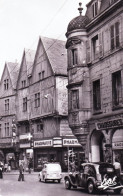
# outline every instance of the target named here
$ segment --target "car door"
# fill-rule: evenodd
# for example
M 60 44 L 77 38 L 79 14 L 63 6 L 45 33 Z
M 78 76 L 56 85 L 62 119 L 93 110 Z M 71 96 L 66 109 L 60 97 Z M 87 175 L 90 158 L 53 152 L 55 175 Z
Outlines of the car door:
M 89 169 L 89 165 L 85 165 L 83 169 L 82 179 L 81 183 L 82 187 L 85 187 L 86 185 L 88 173 Z

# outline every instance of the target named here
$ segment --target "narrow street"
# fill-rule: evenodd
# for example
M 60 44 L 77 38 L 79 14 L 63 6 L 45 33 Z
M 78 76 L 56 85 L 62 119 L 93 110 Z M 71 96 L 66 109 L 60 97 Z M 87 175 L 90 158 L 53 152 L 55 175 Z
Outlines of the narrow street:
M 60 184 L 56 182 L 55 183 L 51 182 L 44 183 L 38 181 L 38 173 L 32 174 L 25 174 L 25 180 L 23 183 L 22 181 L 18 182 L 18 174 L 9 174 L 5 173 L 3 179 L 0 179 L 0 196 L 88 196 L 89 194 L 85 191 L 81 189 L 77 189 L 66 190 L 64 186 L 64 182 L 62 179 L 62 182 Z M 112 192 L 108 192 L 108 193 L 99 194 L 101 195 L 105 195 L 109 196 L 114 195 L 116 196 L 117 195 Z M 99 195 L 98 194 L 93 195 L 95 196 Z M 123 194 L 123 190 L 122 192 L 121 196 Z

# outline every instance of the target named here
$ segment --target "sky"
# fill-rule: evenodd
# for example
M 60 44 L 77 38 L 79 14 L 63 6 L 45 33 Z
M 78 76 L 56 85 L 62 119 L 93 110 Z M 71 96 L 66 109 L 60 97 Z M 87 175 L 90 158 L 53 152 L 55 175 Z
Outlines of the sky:
M 39 38 L 39 36 L 43 36 L 62 40 L 66 40 L 65 34 L 67 30 L 68 25 L 71 20 L 79 15 L 78 6 L 79 8 L 79 2 L 82 2 L 83 12 L 84 16 L 86 9 L 86 4 L 91 0 L 0 0 L 0 77 L 1 77 L 5 63 L 6 62 L 16 62 L 21 63 L 24 48 L 36 50 Z

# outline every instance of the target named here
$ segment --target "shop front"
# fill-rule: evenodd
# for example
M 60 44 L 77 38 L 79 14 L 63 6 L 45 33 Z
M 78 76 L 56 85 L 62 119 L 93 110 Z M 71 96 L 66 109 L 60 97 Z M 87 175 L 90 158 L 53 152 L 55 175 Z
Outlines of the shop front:
M 76 161 L 78 165 L 84 160 L 84 152 L 82 152 L 82 148 L 77 139 L 75 138 L 67 137 L 69 138 L 61 137 L 56 137 L 54 138 L 44 139 L 42 140 L 34 141 L 34 169 L 38 171 L 41 170 L 42 167 L 45 162 L 59 162 L 62 168 L 62 171 L 67 171 L 68 169 L 68 160 L 69 152 L 72 151 L 76 157 Z
M 108 119 L 104 121 L 103 118 L 101 121 L 101 119 L 95 123 L 95 127 L 92 131 L 90 135 L 90 157 L 89 161 L 92 162 L 107 162 L 114 163 L 115 158 L 118 158 L 120 162 L 122 171 L 123 171 L 123 127 L 123 122 L 122 118 L 115 118 L 113 119 Z
M 123 129 L 117 129 L 114 133 L 112 139 L 112 143 L 113 157 L 113 161 L 116 159 L 114 158 L 118 158 L 119 162 L 120 161 L 122 173 L 123 171 Z
M 19 164 L 23 161 L 25 169 L 26 170 L 28 170 L 28 165 L 31 159 L 32 167 L 33 169 L 33 151 L 31 138 L 32 138 L 31 134 L 27 133 L 29 134 L 21 135 L 19 137 L 20 148 L 19 159 Z

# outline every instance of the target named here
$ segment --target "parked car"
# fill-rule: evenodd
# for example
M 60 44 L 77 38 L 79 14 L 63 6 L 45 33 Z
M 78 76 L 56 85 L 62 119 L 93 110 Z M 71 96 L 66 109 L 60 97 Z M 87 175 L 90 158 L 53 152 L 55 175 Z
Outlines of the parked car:
M 70 189 L 72 187 L 74 188 L 81 187 L 87 190 L 90 194 L 94 192 L 95 191 L 101 191 L 110 190 L 114 190 L 115 193 L 120 193 L 123 188 L 123 186 L 121 183 L 119 178 L 116 174 L 116 173 L 115 169 L 113 165 L 108 163 L 82 163 L 78 172 L 70 173 L 69 174 L 65 176 L 65 187 L 66 189 Z
M 42 170 L 39 172 L 39 176 L 37 177 L 39 177 L 39 181 L 47 182 L 49 180 L 55 181 L 55 180 L 59 181 L 57 182 L 60 183 L 62 178 L 61 167 L 59 163 L 45 163 L 43 166 Z

